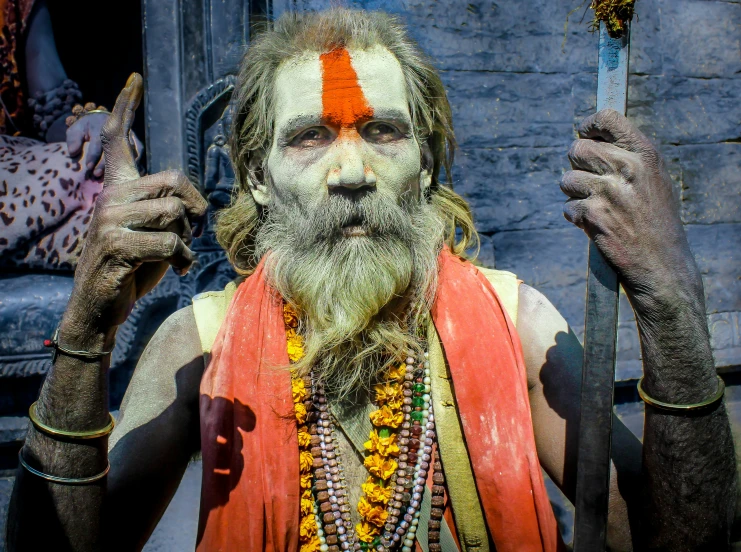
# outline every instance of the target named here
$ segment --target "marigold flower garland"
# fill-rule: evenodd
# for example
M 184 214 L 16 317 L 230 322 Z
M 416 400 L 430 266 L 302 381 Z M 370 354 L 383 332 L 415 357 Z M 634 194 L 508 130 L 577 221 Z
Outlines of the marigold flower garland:
M 301 494 L 300 503 L 300 517 L 299 530 L 300 552 L 320 552 L 321 546 L 314 510 L 315 504 L 311 489 L 312 485 L 312 470 L 314 458 L 311 453 L 311 437 L 306 423 L 307 419 L 307 409 L 304 402 L 309 398 L 305 380 L 292 370 L 292 395 L 294 403 L 294 411 L 297 422 L 297 431 L 299 447 L 299 465 Z M 293 310 L 286 304 L 284 308 L 284 320 L 286 329 L 288 354 L 290 362 L 297 362 L 303 355 L 303 339 L 297 332 L 298 318 Z
M 400 544 L 402 552 L 411 552 L 420 513 L 419 509 L 427 471 L 431 466 L 432 444 L 435 437 L 434 419 L 429 401 L 429 364 L 426 357 L 421 365 L 410 355 L 406 361 L 388 370 L 385 381 L 374 386 L 375 402 L 379 408 L 369 415 L 373 428 L 365 445 L 367 454 L 364 464 L 371 475 L 362 486 L 363 495 L 356 506 L 362 520 L 353 528 L 346 499 L 346 485 L 336 443 L 335 431 L 322 383 L 292 371 L 292 391 L 298 436 L 301 497 L 299 530 L 300 552 L 330 552 L 342 550 L 389 550 Z M 435 464 L 433 499 L 429 539 L 431 552 L 439 552 L 439 530 L 442 513 L 442 471 L 438 460 Z M 285 304 L 284 315 L 289 360 L 294 363 L 304 357 L 303 341 L 298 331 L 298 317 L 291 307 Z

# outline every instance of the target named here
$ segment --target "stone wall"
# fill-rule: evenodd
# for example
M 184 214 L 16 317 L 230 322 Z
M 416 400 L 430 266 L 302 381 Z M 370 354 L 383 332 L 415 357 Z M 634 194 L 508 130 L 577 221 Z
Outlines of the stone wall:
M 596 109 L 597 36 L 586 31 L 590 13 L 581 21 L 588 2 L 579 8 L 582 0 L 469 0 L 354 0 L 350 4 L 368 9 L 381 9 L 400 15 L 443 73 L 451 101 L 460 148 L 453 174 L 456 189 L 472 203 L 483 241 L 480 259 L 486 264 L 512 271 L 549 297 L 581 337 L 583 330 L 587 237 L 563 219 L 559 178 L 568 167 L 566 152 L 574 136 L 575 123 Z M 639 0 L 633 31 L 628 115 L 664 153 L 675 183 L 688 236 L 704 278 L 708 313 L 718 367 L 741 365 L 741 3 L 737 0 Z M 618 379 L 635 379 L 640 373 L 638 338 L 627 301 L 622 300 Z M 317 9 L 330 4 L 327 0 L 296 0 L 299 9 Z

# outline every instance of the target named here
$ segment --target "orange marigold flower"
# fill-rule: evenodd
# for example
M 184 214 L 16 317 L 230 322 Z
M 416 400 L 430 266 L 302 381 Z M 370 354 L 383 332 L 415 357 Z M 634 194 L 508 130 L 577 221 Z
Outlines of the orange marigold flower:
M 311 468 L 313 464 L 313 457 L 310 451 L 300 451 L 299 456 L 299 465 L 301 473 L 305 473 L 310 472 Z
M 311 442 L 311 436 L 308 431 L 306 425 L 302 425 L 298 427 L 297 433 L 298 441 L 300 447 L 308 447 Z
M 400 410 L 396 411 L 392 410 L 389 406 L 384 405 L 383 407 L 370 413 L 370 418 L 373 425 L 378 426 L 384 426 L 394 428 L 399 427 L 403 420 L 403 414 Z
M 298 424 L 304 424 L 307 416 L 307 412 L 306 408 L 303 403 L 299 402 L 300 403 L 295 403 L 294 408 L 295 416 Z
M 384 480 L 388 480 L 398 467 L 397 462 L 392 459 L 387 459 L 377 454 L 373 454 L 365 458 L 364 464 L 368 469 L 371 474 Z
M 392 434 L 387 437 L 381 437 L 375 429 L 370 434 L 370 440 L 364 443 L 364 445 L 367 450 L 371 452 L 377 452 L 382 456 L 394 456 L 398 455 L 400 451 L 397 442 L 397 434 Z
M 356 525 L 356 534 L 359 540 L 366 542 L 372 542 L 376 536 L 380 534 L 380 528 L 369 523 L 364 521 Z
M 304 474 L 300 474 L 300 487 L 303 489 L 310 489 L 312 485 L 312 476 L 311 472 L 309 472 Z
M 284 304 L 284 309 L 283 313 L 285 325 L 289 328 L 296 328 L 298 325 L 298 316 L 296 312 L 292 306 L 288 304 Z
M 393 492 L 393 486 L 382 487 L 376 484 L 373 478 L 369 478 L 366 483 L 363 484 L 361 488 L 371 502 L 386 504 L 389 502 Z
M 304 381 L 300 378 L 292 379 L 291 386 L 292 384 L 292 394 L 294 403 L 301 402 L 305 399 L 308 394 Z
M 403 392 L 403 388 L 398 384 L 394 382 L 388 382 L 388 381 L 374 386 L 374 390 L 376 394 L 376 402 L 381 404 L 402 396 Z

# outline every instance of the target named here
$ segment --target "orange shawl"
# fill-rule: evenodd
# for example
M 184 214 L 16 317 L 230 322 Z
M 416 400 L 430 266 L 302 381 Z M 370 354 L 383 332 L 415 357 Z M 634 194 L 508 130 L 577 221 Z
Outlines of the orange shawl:
M 299 492 L 298 447 L 290 381 L 287 352 L 281 298 L 267 285 L 262 264 L 237 290 L 215 342 L 212 359 L 202 379 L 200 406 L 203 477 L 197 550 L 201 552 L 258 551 L 294 552 L 298 550 Z M 525 369 L 519 339 L 490 282 L 472 265 L 455 257 L 446 249 L 441 252 L 439 285 L 432 315 L 448 361 L 467 446 L 487 526 L 498 551 L 556 552 L 560 538 L 539 467 L 530 413 Z

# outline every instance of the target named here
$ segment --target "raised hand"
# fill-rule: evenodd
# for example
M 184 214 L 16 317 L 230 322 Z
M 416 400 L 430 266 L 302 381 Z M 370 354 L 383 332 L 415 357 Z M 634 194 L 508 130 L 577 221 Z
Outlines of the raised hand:
M 130 133 L 135 111 L 142 97 L 142 77 L 134 73 L 120 94 L 112 112 L 103 126 L 101 137 L 105 159 L 104 187 L 97 200 L 93 217 L 75 276 L 75 285 L 65 318 L 71 317 L 81 325 L 95 332 L 106 331 L 121 324 L 129 314 L 135 302 L 156 285 L 170 265 L 179 274 L 185 274 L 196 258 L 188 246 L 192 241 L 194 225 L 205 215 L 207 203 L 196 189 L 180 171 L 169 171 L 140 178 L 130 140 Z
M 69 156 L 73 158 L 84 155 L 80 161 L 85 168 L 86 173 L 98 179 L 104 175 L 105 163 L 101 133 L 104 125 L 109 117 L 104 113 L 90 113 L 81 117 L 66 130 L 66 140 Z M 138 138 L 131 131 L 130 138 L 137 155 L 137 161 L 143 152 L 143 146 Z M 83 150 L 85 143 L 87 147 Z
M 564 174 L 560 187 L 569 198 L 564 205 L 564 217 L 584 230 L 619 274 L 624 287 L 631 299 L 638 299 L 662 296 L 668 288 L 680 282 L 694 285 L 700 280 L 679 216 L 677 201 L 673 196 L 671 180 L 660 155 L 648 139 L 623 116 L 612 110 L 603 110 L 585 119 L 578 128 L 579 139 L 574 142 L 568 154 L 572 169 Z

